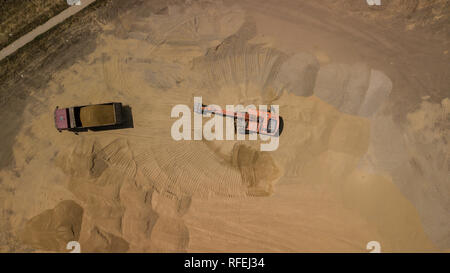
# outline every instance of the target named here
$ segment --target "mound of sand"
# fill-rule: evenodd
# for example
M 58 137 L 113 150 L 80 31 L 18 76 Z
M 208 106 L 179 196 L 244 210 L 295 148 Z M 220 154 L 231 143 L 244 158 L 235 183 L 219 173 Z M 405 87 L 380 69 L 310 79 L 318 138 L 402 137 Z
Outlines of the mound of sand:
M 286 90 L 296 95 L 301 96 L 309 96 L 313 94 L 314 89 L 316 81 L 317 73 L 319 69 L 319 63 L 314 55 L 305 53 L 299 53 L 292 56 L 282 64 L 275 83 L 274 82 L 275 89 L 281 91 Z
M 261 41 L 254 23 L 240 8 L 207 2 L 196 4 L 170 7 L 163 14 L 143 15 L 136 11 L 123 15 L 113 24 L 107 25 L 95 51 L 85 59 L 56 74 L 47 91 L 51 95 L 41 110 L 25 109 L 27 114 L 34 117 L 25 124 L 14 149 L 23 177 L 15 177 L 13 181 L 26 181 L 42 163 L 56 168 L 48 168 L 44 178 L 36 175 L 37 185 L 48 185 L 46 194 L 33 195 L 40 207 L 50 207 L 55 200 L 47 197 L 65 195 L 72 197 L 84 211 L 79 235 L 82 251 L 94 252 L 159 251 L 365 251 L 366 242 L 377 240 L 381 242 L 385 251 L 427 251 L 435 248 L 424 232 L 417 210 L 396 186 L 400 180 L 389 172 L 381 172 L 376 163 L 385 159 L 376 153 L 390 151 L 384 142 L 394 135 L 393 143 L 401 143 L 401 135 L 393 124 L 380 125 L 380 110 L 393 85 L 387 76 L 365 64 L 331 64 L 320 67 L 317 60 L 308 53 L 287 54 Z M 260 141 L 206 141 L 176 141 L 169 135 L 174 119 L 170 117 L 172 107 L 178 104 L 193 105 L 193 96 L 202 96 L 204 103 L 221 105 L 278 104 L 286 125 L 278 149 L 272 152 L 260 152 Z M 56 133 L 48 117 L 56 105 L 89 104 L 106 101 L 122 101 L 132 107 L 134 128 L 119 130 L 82 133 L 78 135 Z M 24 230 L 24 239 L 38 249 L 55 248 L 72 236 L 49 240 L 47 232 L 38 232 L 44 224 L 36 224 Z M 17 211 L 14 229 L 22 227 L 21 220 L 32 204 L 15 205 L 11 200 L 8 204 Z M 398 146 L 389 161 L 403 160 Z M 39 153 L 40 164 L 27 159 L 30 153 Z M 16 191 L 18 196 L 32 196 L 24 186 Z M 69 213 L 63 221 L 74 222 L 78 218 Z M 376 128 L 387 130 L 381 138 Z M 38 146 L 31 149 L 26 144 L 32 142 Z M 372 153 L 377 155 L 373 161 L 367 155 Z M 410 117 L 417 120 L 419 114 Z
M 450 193 L 448 181 L 448 162 L 449 158 L 448 149 L 449 141 L 448 137 L 449 107 L 448 99 L 444 99 L 440 104 L 431 103 L 425 99 L 417 111 L 408 114 L 408 121 L 405 127 L 404 135 L 401 135 L 400 129 L 396 128 L 391 118 L 381 114 L 376 116 L 371 126 L 371 142 L 368 153 L 365 158 L 367 164 L 372 168 L 392 174 L 393 181 L 405 195 L 409 199 L 415 204 L 421 204 L 417 208 L 425 229 L 437 245 L 443 248 L 448 248 L 450 236 L 448 229 L 450 223 L 449 210 L 450 206 L 448 197 Z
M 68 242 L 72 241 L 76 241 L 79 239 L 83 215 L 83 208 L 70 199 L 65 201 L 61 201 L 54 209 L 47 210 L 32 218 L 26 223 L 25 227 L 20 236 L 25 243 L 34 248 L 51 251 L 64 251 Z
M 318 73 L 317 79 L 314 91 L 315 95 L 345 113 L 367 117 L 372 117 L 387 98 L 391 91 L 392 87 L 392 83 L 388 77 L 383 73 L 379 71 L 370 69 L 366 65 L 362 64 L 349 65 L 343 64 L 332 64 L 321 67 Z
M 84 246 L 82 250 L 84 252 L 93 253 L 91 252 L 112 253 L 121 253 L 126 252 L 129 248 L 129 244 L 123 239 L 112 234 L 103 231 L 96 227 L 94 227 L 90 232 L 90 236 L 87 240 L 80 242 Z

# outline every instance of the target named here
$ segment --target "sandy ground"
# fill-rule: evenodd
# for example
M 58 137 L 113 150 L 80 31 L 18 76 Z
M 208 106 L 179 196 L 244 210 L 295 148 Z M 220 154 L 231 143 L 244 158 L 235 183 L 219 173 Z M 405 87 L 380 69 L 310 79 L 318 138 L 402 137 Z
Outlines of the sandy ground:
M 157 12 L 145 12 L 146 5 L 128 9 L 111 22 L 103 24 L 92 52 L 54 73 L 47 85 L 31 92 L 34 103 L 27 103 L 23 113 L 23 124 L 16 134 L 13 147 L 14 165 L 0 170 L 2 215 L 6 214 L 14 243 L 31 251 L 64 251 L 68 241 L 78 240 L 83 252 L 240 252 L 245 251 L 256 252 L 367 252 L 366 243 L 377 240 L 385 252 L 409 252 L 448 251 L 450 247 L 450 188 L 448 178 L 449 95 L 447 42 L 443 36 L 427 36 L 418 30 L 407 31 L 401 26 L 388 28 L 312 1 L 248 1 L 204 1 L 171 4 Z M 172 106 L 179 104 L 193 105 L 193 96 L 202 96 L 204 102 L 218 104 L 278 104 L 285 123 L 278 150 L 271 152 L 260 152 L 259 141 L 174 141 L 169 134 L 174 119 L 169 116 Z M 54 128 L 52 113 L 55 107 L 105 102 L 118 100 L 132 109 L 134 128 L 73 134 L 68 132 L 58 133 Z M 2 251 L 24 251 L 3 237 Z

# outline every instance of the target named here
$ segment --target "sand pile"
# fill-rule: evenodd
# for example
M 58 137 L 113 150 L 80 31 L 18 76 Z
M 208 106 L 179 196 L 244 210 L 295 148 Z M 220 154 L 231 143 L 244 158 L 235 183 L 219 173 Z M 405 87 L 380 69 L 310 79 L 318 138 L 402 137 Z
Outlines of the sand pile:
M 309 96 L 313 94 L 314 89 L 316 82 L 317 73 L 319 69 L 319 63 L 315 56 L 311 54 L 304 53 L 300 53 L 289 57 L 281 66 L 278 74 L 274 84 L 275 89 L 280 91 L 285 90 L 296 95 L 301 96 Z
M 414 204 L 422 204 L 417 207 L 426 231 L 431 234 L 435 243 L 443 248 L 448 248 L 450 235 L 447 228 L 450 224 L 449 210 L 450 206 L 448 197 L 450 190 L 448 183 L 448 167 L 449 155 L 448 151 L 449 109 L 448 99 L 444 99 L 440 104 L 429 103 L 425 97 L 420 108 L 416 111 L 409 114 L 404 137 L 402 137 L 400 129 L 396 128 L 391 118 L 381 114 L 376 116 L 371 126 L 372 141 L 365 159 L 365 163 L 376 170 L 391 173 L 395 183 Z
M 73 201 L 71 200 L 61 201 L 54 209 L 47 210 L 29 220 L 26 225 L 20 236 L 26 244 L 34 248 L 52 251 L 61 251 L 65 250 L 67 243 L 71 241 L 76 241 L 79 239 L 83 213 L 83 208 Z
M 332 64 L 320 66 L 316 58 L 308 53 L 285 53 L 263 42 L 254 23 L 239 7 L 207 2 L 170 7 L 163 13 L 149 16 L 133 11 L 122 16 L 113 24 L 107 24 L 94 52 L 68 69 L 58 72 L 44 93 L 48 95 L 40 108 L 24 110 L 29 117 L 14 148 L 21 176 L 15 178 L 12 172 L 3 174 L 18 185 L 16 196 L 32 198 L 33 202 L 17 205 L 12 196 L 6 204 L 15 211 L 13 226 L 16 231 L 25 227 L 24 238 L 37 249 L 57 249 L 69 237 L 58 233 L 55 227 L 77 222 L 80 226 L 78 239 L 85 252 L 166 251 L 364 251 L 367 241 L 379 240 L 386 251 L 434 250 L 434 246 L 423 231 L 417 211 L 396 187 L 389 172 L 380 173 L 378 165 L 366 158 L 368 153 L 384 152 L 385 146 L 378 148 L 377 123 L 382 107 L 392 88 L 392 83 L 384 73 L 362 64 Z M 206 141 L 176 141 L 169 135 L 175 119 L 170 117 L 172 107 L 180 103 L 192 108 L 194 96 L 201 96 L 206 104 L 214 103 L 223 107 L 227 104 L 278 104 L 286 125 L 278 149 L 272 152 L 260 152 L 260 141 Z M 105 102 L 118 100 L 132 108 L 134 128 L 119 130 L 81 133 L 77 136 L 66 132 L 58 134 L 49 118 L 55 105 L 65 106 Z M 61 197 L 82 207 L 82 220 L 71 214 L 51 225 L 40 219 L 55 218 L 58 212 L 41 212 L 55 206 Z M 26 188 L 35 173 L 33 180 L 35 187 L 46 187 L 44 192 Z M 44 175 L 39 167 L 43 164 L 50 166 Z M 388 159 L 395 161 L 400 155 L 396 153 Z

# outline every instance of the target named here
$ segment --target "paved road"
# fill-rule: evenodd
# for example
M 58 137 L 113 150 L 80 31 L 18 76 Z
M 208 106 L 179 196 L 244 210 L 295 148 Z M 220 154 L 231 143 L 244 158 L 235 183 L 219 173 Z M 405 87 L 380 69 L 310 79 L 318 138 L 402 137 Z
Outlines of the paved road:
M 80 11 L 91 4 L 96 0 L 82 0 L 80 5 L 71 6 L 59 14 L 52 18 L 42 25 L 37 27 L 33 30 L 15 41 L 0 51 L 0 60 L 8 56 L 43 33 L 44 33 L 53 27 L 62 22 L 66 19 Z

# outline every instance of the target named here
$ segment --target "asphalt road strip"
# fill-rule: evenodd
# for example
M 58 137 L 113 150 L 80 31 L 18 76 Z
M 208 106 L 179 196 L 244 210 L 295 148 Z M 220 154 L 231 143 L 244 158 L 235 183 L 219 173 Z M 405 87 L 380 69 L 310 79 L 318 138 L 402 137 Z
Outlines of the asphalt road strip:
M 38 36 L 44 33 L 65 20 L 71 16 L 77 13 L 94 2 L 96 0 L 82 0 L 81 5 L 77 5 L 71 6 L 57 15 L 48 20 L 47 22 L 37 27 L 33 30 L 26 34 L 9 45 L 0 51 L 0 60 L 5 58 L 36 38 Z

